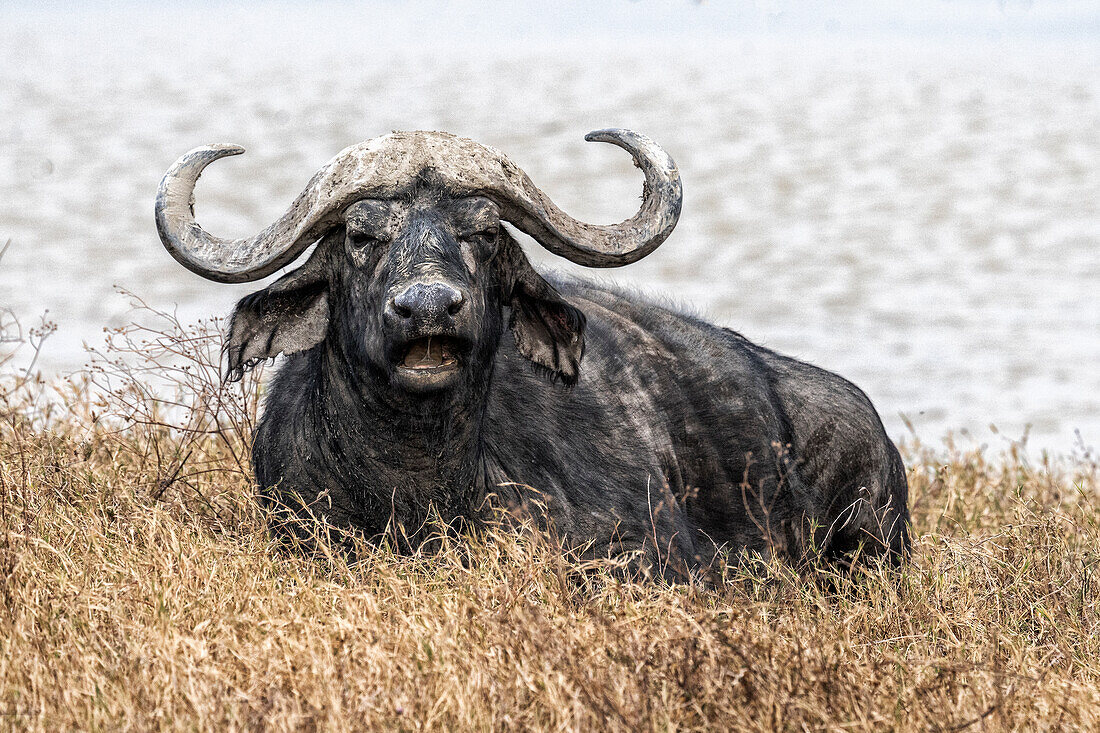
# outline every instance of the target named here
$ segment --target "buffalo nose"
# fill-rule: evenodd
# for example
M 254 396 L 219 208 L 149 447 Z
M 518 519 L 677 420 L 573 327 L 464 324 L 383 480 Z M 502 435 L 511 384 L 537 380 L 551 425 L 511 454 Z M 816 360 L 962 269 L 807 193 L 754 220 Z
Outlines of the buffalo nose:
M 444 283 L 436 282 L 432 283 L 416 283 L 397 295 L 391 302 L 392 310 L 402 318 L 422 318 L 429 319 L 442 318 L 444 314 L 452 316 L 457 314 L 465 304 L 466 298 L 460 290 Z

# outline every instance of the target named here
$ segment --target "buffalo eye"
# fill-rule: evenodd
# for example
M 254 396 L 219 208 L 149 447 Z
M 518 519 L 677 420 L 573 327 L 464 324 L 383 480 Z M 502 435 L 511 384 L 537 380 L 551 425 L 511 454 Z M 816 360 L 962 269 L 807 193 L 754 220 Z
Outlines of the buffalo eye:
M 495 241 L 499 230 L 498 226 L 492 225 L 461 235 L 460 240 L 464 242 L 476 243 L 481 242 L 491 243 Z
M 458 238 L 461 244 L 461 253 L 463 261 L 469 273 L 474 274 L 477 269 L 477 261 L 478 257 L 474 250 L 482 249 L 483 257 L 488 246 L 494 244 L 497 238 L 498 230 L 497 225 L 490 225 L 462 235 Z
M 367 232 L 359 230 L 349 230 L 347 234 L 347 239 L 348 243 L 353 249 L 360 250 L 364 250 L 374 246 L 379 240 Z

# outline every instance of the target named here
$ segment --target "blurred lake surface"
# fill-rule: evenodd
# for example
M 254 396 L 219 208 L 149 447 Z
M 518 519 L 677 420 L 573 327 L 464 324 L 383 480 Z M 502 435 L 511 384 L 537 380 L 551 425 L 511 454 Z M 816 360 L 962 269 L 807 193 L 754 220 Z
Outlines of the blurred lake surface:
M 654 255 L 627 269 L 585 273 L 690 307 L 760 343 L 844 374 L 868 392 L 895 439 L 905 435 L 903 414 L 925 441 L 958 429 L 993 443 L 1031 431 L 1031 443 L 1067 452 L 1078 429 L 1087 445 L 1100 441 L 1100 76 L 1094 47 L 1067 53 L 1053 41 L 1029 50 L 1026 58 L 952 46 L 948 54 L 922 44 L 880 44 L 872 51 L 821 47 L 800 52 L 747 39 L 675 45 L 569 44 L 377 48 L 345 27 L 337 33 L 269 19 L 260 32 L 191 23 L 184 15 L 135 25 L 71 22 L 50 33 L 33 17 L 0 29 L 0 243 L 12 241 L 0 267 L 0 301 L 29 323 L 44 311 L 60 325 L 38 362 L 47 372 L 75 371 L 85 362 L 82 343 L 98 344 L 102 328 L 133 318 L 128 299 L 112 290 L 117 284 L 188 319 L 227 314 L 235 300 L 256 287 L 215 285 L 183 270 L 159 246 L 151 214 L 154 194 L 162 173 L 179 155 L 200 144 L 233 141 L 249 152 L 212 165 L 196 190 L 198 219 L 221 237 L 253 234 L 280 214 L 316 170 L 346 145 L 395 129 L 446 129 L 501 149 L 567 212 L 591 222 L 618 221 L 634 213 L 643 180 L 622 150 L 582 142 L 586 131 L 615 125 L 640 130 L 660 142 L 680 164 L 686 197 L 678 230 Z M 529 242 L 528 253 L 545 267 L 581 272 Z

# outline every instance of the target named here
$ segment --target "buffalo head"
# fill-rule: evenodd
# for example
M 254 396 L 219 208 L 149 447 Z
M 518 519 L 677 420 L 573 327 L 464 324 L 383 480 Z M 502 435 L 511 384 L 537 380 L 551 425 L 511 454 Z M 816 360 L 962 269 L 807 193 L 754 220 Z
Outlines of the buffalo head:
M 205 166 L 219 158 L 244 152 L 239 146 L 219 145 L 196 149 L 180 159 L 165 175 L 157 197 L 156 218 L 162 243 L 179 262 L 205 278 L 226 283 L 258 280 L 288 264 L 314 242 L 317 246 L 305 263 L 266 288 L 241 300 L 233 317 L 227 348 L 232 379 L 258 361 L 311 348 L 328 339 L 330 351 L 399 394 L 434 393 L 483 378 L 503 331 L 505 305 L 519 352 L 567 383 L 576 381 L 584 344 L 584 315 L 561 297 L 529 264 L 518 244 L 501 225 L 507 220 L 553 252 L 587 266 L 612 267 L 636 261 L 656 248 L 674 228 L 682 204 L 679 174 L 670 157 L 649 139 L 624 129 L 590 133 L 586 139 L 610 142 L 629 151 L 646 176 L 640 212 L 620 225 L 589 225 L 565 215 L 503 154 L 475 142 L 439 132 L 394 133 L 345 149 L 315 175 L 287 212 L 255 237 L 229 241 L 210 236 L 196 223 L 191 203 L 195 183 Z

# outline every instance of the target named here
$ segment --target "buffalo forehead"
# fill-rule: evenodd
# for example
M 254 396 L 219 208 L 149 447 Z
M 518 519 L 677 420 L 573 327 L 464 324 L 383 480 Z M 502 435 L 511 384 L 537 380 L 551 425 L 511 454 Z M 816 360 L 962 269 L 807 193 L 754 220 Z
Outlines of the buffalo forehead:
M 401 196 L 411 183 L 420 180 L 436 180 L 441 186 L 460 194 L 469 194 L 485 188 L 486 184 L 516 185 L 525 176 L 498 151 L 474 141 L 441 132 L 416 131 L 392 133 L 351 146 L 338 153 L 320 172 L 316 180 L 317 192 L 327 197 L 344 198 L 349 196 L 387 198 Z
M 411 200 L 407 197 L 382 198 L 378 197 L 362 198 L 348 206 L 344 214 L 345 224 L 350 228 L 366 231 L 390 231 L 412 220 L 418 223 L 434 219 L 437 223 L 447 220 L 459 230 L 459 234 L 469 234 L 499 222 L 499 208 L 491 200 L 481 196 L 439 196 L 438 190 Z

